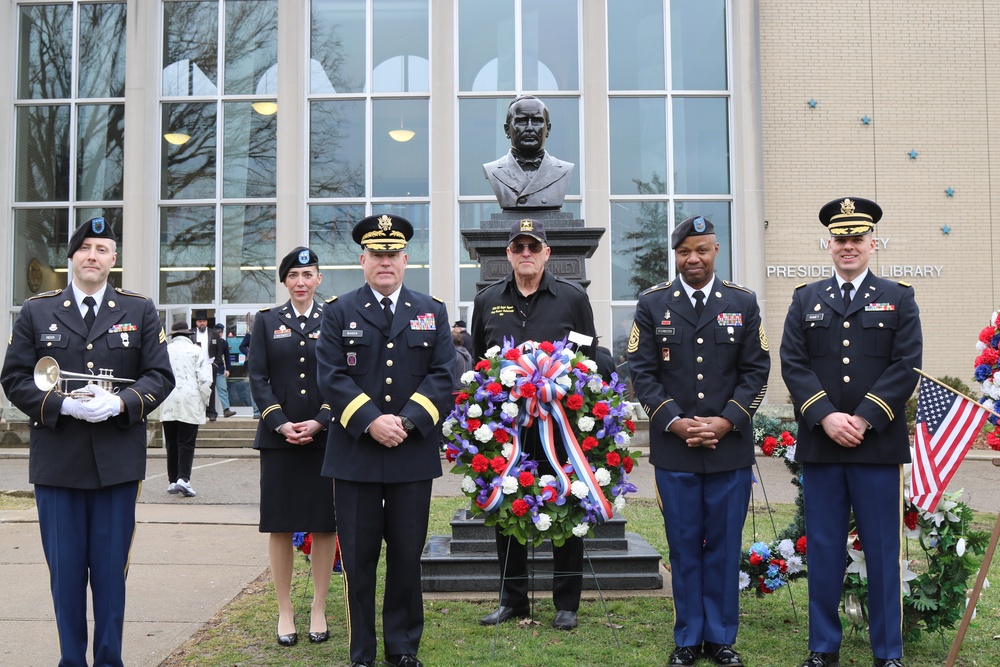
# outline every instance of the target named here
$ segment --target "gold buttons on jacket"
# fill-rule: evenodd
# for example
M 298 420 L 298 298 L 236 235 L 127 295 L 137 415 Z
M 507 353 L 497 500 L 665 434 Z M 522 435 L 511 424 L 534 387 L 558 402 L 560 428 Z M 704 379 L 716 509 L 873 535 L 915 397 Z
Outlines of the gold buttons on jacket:
M 703 374 L 699 374 L 696 376 L 698 380 L 703 380 L 704 378 Z
M 391 342 L 388 342 L 386 346 L 388 349 L 392 349 L 394 346 L 395 345 Z
M 93 349 L 93 345 L 92 343 L 88 343 L 86 347 L 87 350 L 91 350 Z
M 699 356 L 695 358 L 697 363 L 702 363 L 703 361 L 703 357 Z
M 700 399 L 704 399 L 705 395 L 704 393 L 699 392 L 698 394 L 698 398 Z
M 850 358 L 848 357 L 844 357 L 843 359 L 843 363 L 845 364 L 849 364 L 850 362 Z
M 306 389 L 301 389 L 299 393 L 303 395 L 306 394 Z
M 843 328 L 847 329 L 850 328 L 851 324 L 850 322 L 846 321 L 844 322 L 843 323 Z
M 302 363 L 304 363 L 306 361 L 305 357 L 300 357 L 299 361 Z
M 845 347 L 849 347 L 850 345 L 850 341 L 845 339 L 845 340 L 842 341 L 843 346 Z
M 300 346 L 305 346 L 306 344 L 306 342 L 305 341 L 301 341 L 299 342 Z
M 843 380 L 845 383 L 849 383 L 851 380 L 850 376 L 845 376 L 844 375 Z
M 878 325 L 879 328 L 884 328 L 884 324 L 883 322 L 879 322 Z
M 393 361 L 392 359 L 388 359 L 387 361 L 386 359 L 386 365 L 390 367 L 393 365 Z
M 87 367 L 88 369 L 92 369 L 94 366 L 94 362 L 91 361 L 87 363 Z
M 698 339 L 697 337 L 696 343 L 700 345 L 704 343 L 704 339 L 700 337 Z
M 391 400 L 391 396 L 389 395 L 385 395 L 384 399 L 386 402 L 390 402 Z
M 386 378 L 385 382 L 387 385 L 391 385 L 393 381 L 394 380 L 390 377 L 388 378 Z
M 303 373 L 300 373 L 300 379 L 303 379 L 307 376 Z

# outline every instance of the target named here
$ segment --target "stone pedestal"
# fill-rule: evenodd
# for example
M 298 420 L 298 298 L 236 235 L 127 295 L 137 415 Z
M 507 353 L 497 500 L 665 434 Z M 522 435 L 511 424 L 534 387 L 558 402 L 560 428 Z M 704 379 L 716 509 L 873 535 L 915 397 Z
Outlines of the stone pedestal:
M 553 274 L 568 280 L 575 280 L 586 288 L 590 282 L 586 276 L 585 259 L 593 255 L 604 233 L 605 228 L 588 228 L 582 219 L 575 219 L 571 213 L 558 210 L 505 210 L 492 214 L 490 219 L 481 222 L 481 229 L 462 230 L 463 242 L 471 258 L 480 262 L 481 274 L 476 286 L 478 290 L 495 281 L 510 275 L 512 269 L 505 252 L 511 225 L 517 221 L 529 217 L 543 223 L 546 231 L 547 241 L 552 250 L 547 267 Z
M 473 518 L 465 508 L 456 511 L 451 522 L 452 535 L 431 535 L 421 556 L 422 574 L 422 589 L 426 592 L 449 592 L 480 591 L 499 592 L 501 579 L 496 547 L 494 527 L 486 527 L 482 518 Z M 625 532 L 626 520 L 616 517 L 594 529 L 594 538 L 585 538 L 583 589 L 596 590 L 598 582 L 602 590 L 658 590 L 664 585 L 659 566 L 662 556 L 638 534 Z M 529 546 L 529 572 L 534 590 L 552 590 L 552 544 L 547 540 L 532 551 Z

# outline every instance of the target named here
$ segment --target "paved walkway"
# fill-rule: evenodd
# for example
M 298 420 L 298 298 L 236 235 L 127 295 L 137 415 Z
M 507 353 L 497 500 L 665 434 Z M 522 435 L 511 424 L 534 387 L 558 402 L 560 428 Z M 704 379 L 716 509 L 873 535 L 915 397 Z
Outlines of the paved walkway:
M 251 449 L 198 450 L 192 482 L 199 495 L 190 499 L 166 494 L 164 450 L 150 450 L 147 474 L 137 510 L 139 524 L 130 571 L 125 630 L 125 660 L 132 667 L 156 667 L 267 568 L 266 538 L 257 531 L 258 468 L 257 453 Z M 48 667 L 59 662 L 46 567 L 40 545 L 35 509 L 20 511 L 0 511 L 0 664 L 21 667 Z M 965 488 L 964 500 L 976 510 L 1000 513 L 999 469 L 989 464 L 990 454 L 974 453 L 960 469 L 950 489 Z M 795 493 L 782 462 L 761 459 L 759 473 L 763 486 L 754 491 L 756 500 L 762 502 L 764 489 L 770 502 L 792 502 Z M 0 490 L 31 490 L 27 480 L 27 450 L 0 448 Z M 639 465 L 633 476 L 641 497 L 654 497 L 651 466 Z M 434 486 L 435 496 L 460 496 L 459 476 L 446 473 Z

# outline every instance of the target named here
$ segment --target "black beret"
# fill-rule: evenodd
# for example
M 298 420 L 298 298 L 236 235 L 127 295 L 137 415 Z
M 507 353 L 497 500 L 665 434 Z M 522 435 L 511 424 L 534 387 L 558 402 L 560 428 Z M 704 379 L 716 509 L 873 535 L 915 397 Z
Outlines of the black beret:
M 688 236 L 702 236 L 715 234 L 714 226 L 712 222 L 702 216 L 693 216 L 684 220 L 676 226 L 671 236 L 671 248 L 676 249 Z
M 310 266 L 318 266 L 318 257 L 314 251 L 307 247 L 299 246 L 287 254 L 282 260 L 279 266 L 279 280 L 283 283 L 289 272 L 292 268 L 296 268 Z
M 84 224 L 77 227 L 70 239 L 67 252 L 67 257 L 71 259 L 74 253 L 80 248 L 85 238 L 106 238 L 116 242 L 117 240 L 109 222 L 103 217 L 96 217 L 89 220 Z
M 508 239 L 508 244 L 519 236 L 524 235 L 529 236 L 543 243 L 547 243 L 546 233 L 542 222 L 529 218 L 513 222 Z
M 858 197 L 846 197 L 826 203 L 819 211 L 819 220 L 827 227 L 831 236 L 853 236 L 865 234 L 872 232 L 875 225 L 882 217 L 882 209 L 876 202 L 867 199 Z
M 365 249 L 376 252 L 392 252 L 404 250 L 413 235 L 413 227 L 409 221 L 399 216 L 386 214 L 368 216 L 357 223 L 353 229 L 352 236 L 354 241 Z

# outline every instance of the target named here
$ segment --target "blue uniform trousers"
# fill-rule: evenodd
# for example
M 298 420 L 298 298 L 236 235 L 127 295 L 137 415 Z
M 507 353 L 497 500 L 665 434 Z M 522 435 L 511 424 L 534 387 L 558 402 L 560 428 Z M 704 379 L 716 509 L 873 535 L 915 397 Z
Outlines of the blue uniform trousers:
M 752 484 L 751 467 L 714 473 L 679 472 L 656 468 L 655 475 L 658 500 L 664 520 L 668 544 L 675 612 L 674 639 L 677 646 L 699 646 L 705 641 L 721 644 L 733 644 L 736 640 L 739 617 L 739 580 L 742 531 L 746 516 Z
M 867 565 L 869 634 L 874 658 L 902 658 L 901 538 L 903 502 L 902 498 L 903 478 L 902 465 L 803 463 L 803 489 L 808 561 L 809 615 L 809 651 L 838 652 L 843 637 L 839 613 L 847 555 L 849 512 L 853 508 L 858 534 Z
M 88 578 L 92 594 L 94 619 L 93 667 L 122 667 L 122 638 L 126 596 L 126 579 L 135 524 L 135 510 L 141 482 L 135 481 L 97 489 L 77 489 L 36 484 L 35 493 L 43 548 L 50 572 L 50 582 L 61 652 L 59 667 L 87 667 L 87 595 Z

